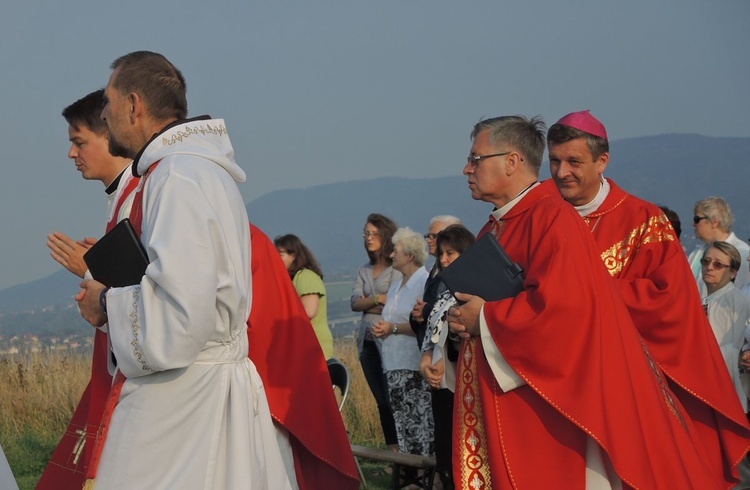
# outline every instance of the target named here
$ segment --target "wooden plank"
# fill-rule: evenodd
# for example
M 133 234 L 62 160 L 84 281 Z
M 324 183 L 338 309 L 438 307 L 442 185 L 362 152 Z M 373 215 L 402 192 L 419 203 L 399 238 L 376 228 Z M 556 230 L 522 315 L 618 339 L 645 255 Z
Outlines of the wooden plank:
M 355 456 L 370 459 L 416 468 L 425 469 L 431 469 L 435 467 L 435 458 L 431 457 L 411 454 L 398 452 L 387 449 L 382 449 L 356 445 L 352 445 L 352 450 Z

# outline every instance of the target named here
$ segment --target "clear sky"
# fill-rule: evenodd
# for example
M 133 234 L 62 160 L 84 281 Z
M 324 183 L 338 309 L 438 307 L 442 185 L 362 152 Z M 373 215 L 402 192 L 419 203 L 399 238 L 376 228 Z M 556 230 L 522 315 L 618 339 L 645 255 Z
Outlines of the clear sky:
M 5 161 L 0 186 L 0 289 L 47 275 L 60 267 L 47 255 L 46 234 L 57 228 L 74 236 L 99 235 L 104 227 L 105 200 L 101 183 L 84 182 L 66 155 L 69 143 L 61 109 L 85 94 L 105 85 L 112 60 L 130 51 L 146 49 L 164 53 L 186 75 L 191 116 L 207 113 L 225 119 L 240 164 L 250 176 L 242 191 L 248 201 L 272 190 L 391 175 L 436 177 L 460 173 L 469 145 L 468 132 L 479 118 L 507 114 L 542 115 L 549 124 L 568 112 L 588 108 L 606 123 L 611 139 L 667 133 L 697 133 L 713 136 L 750 136 L 750 0 L 702 1 L 528 1 L 524 2 L 390 1 L 349 2 L 155 1 L 130 0 L 110 7 L 105 1 L 5 2 L 0 19 L 0 143 Z

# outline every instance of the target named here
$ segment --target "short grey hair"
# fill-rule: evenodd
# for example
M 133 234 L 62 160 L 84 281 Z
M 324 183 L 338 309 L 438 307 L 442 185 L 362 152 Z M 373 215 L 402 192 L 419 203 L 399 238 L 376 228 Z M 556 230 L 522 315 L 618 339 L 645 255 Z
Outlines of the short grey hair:
M 538 176 L 543 158 L 546 145 L 546 126 L 541 117 L 537 116 L 530 119 L 520 115 L 497 117 L 480 121 L 475 125 L 471 135 L 472 141 L 480 133 L 486 130 L 490 132 L 490 141 L 497 145 L 506 145 L 519 152 L 530 169 Z
M 719 229 L 727 233 L 731 232 L 734 221 L 734 216 L 728 203 L 721 197 L 712 196 L 696 202 L 694 209 L 695 215 L 704 215 L 713 220 L 717 220 L 719 225 Z
M 423 266 L 428 258 L 427 248 L 427 244 L 423 237 L 408 227 L 402 227 L 397 230 L 393 236 L 392 241 L 394 246 L 399 243 L 404 254 L 411 255 L 418 266 Z
M 461 220 L 455 216 L 449 215 L 439 215 L 432 218 L 429 223 L 429 227 L 436 223 L 443 223 L 447 226 L 456 225 L 462 224 Z
M 741 268 L 742 262 L 741 256 L 737 248 L 728 242 L 718 241 L 714 241 L 705 249 L 702 258 L 704 258 L 709 249 L 713 248 L 727 255 L 730 259 L 730 269 L 736 272 Z

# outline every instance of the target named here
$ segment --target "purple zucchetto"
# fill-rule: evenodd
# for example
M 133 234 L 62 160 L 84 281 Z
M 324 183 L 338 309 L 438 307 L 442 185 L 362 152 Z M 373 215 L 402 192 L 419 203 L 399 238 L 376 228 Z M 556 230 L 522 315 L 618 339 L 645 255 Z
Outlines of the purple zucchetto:
M 575 112 L 563 116 L 556 124 L 558 124 L 571 127 L 595 136 L 608 140 L 607 133 L 604 125 L 587 110 L 583 111 Z

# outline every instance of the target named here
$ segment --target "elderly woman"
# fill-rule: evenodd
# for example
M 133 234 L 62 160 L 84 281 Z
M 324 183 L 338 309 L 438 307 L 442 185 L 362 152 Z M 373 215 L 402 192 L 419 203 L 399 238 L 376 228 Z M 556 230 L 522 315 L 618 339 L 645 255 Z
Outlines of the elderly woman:
M 296 235 L 288 234 L 274 238 L 274 244 L 279 252 L 281 258 L 288 271 L 306 312 L 311 322 L 326 359 L 333 358 L 333 338 L 327 320 L 327 305 L 326 290 L 323 280 L 323 273 L 316 259 L 312 253 Z
M 369 261 L 359 268 L 351 299 L 351 310 L 362 313 L 358 340 L 358 351 L 361 366 L 369 387 L 375 399 L 386 444 L 393 449 L 398 449 L 398 441 L 395 424 L 388 394 L 388 383 L 384 373 L 379 343 L 372 331 L 372 326 L 382 319 L 381 314 L 387 299 L 387 293 L 393 281 L 401 278 L 401 273 L 393 269 L 391 255 L 393 251 L 392 238 L 398 227 L 390 218 L 378 213 L 372 213 L 367 218 L 363 232 L 363 242 Z
M 707 247 L 701 259 L 702 277 L 707 288 L 708 294 L 704 299 L 704 306 L 710 323 L 736 388 L 740 400 L 744 409 L 748 411 L 747 397 L 741 385 L 739 365 L 740 351 L 743 345 L 746 324 L 750 316 L 750 305 L 742 293 L 734 286 L 734 282 L 741 265 L 741 257 L 739 251 L 731 244 L 720 241 L 714 241 Z
M 409 323 L 409 316 L 413 307 L 422 294 L 428 275 L 424 265 L 427 258 L 426 243 L 422 236 L 408 228 L 400 228 L 393 236 L 394 251 L 391 255 L 393 268 L 401 273 L 402 277 L 393 281 L 388 291 L 386 302 L 382 312 L 382 320 L 375 324 L 372 329 L 374 335 L 383 341 L 382 349 L 383 367 L 386 374 L 390 399 L 396 426 L 400 451 L 414 454 L 427 455 L 432 454 L 434 441 L 430 397 L 427 384 L 419 374 L 421 355 L 415 334 Z

